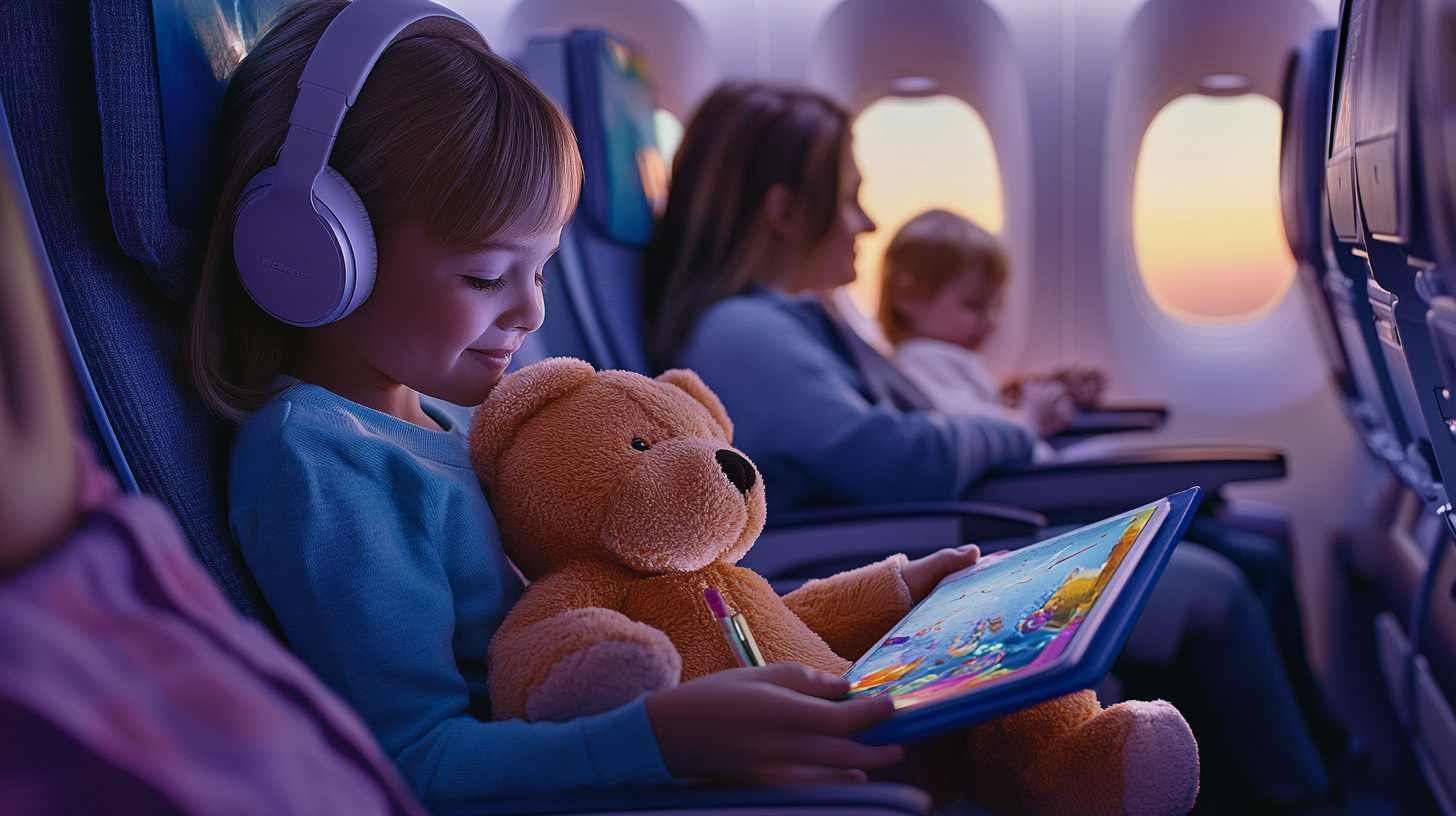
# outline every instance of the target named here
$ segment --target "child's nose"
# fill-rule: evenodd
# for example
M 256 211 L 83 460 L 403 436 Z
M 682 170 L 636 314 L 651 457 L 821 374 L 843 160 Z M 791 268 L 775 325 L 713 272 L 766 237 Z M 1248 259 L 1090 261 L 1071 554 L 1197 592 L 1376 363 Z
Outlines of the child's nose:
M 512 305 L 502 316 L 503 327 L 512 330 L 533 332 L 540 328 L 544 321 L 544 300 L 540 288 L 533 283 L 531 287 L 519 293 Z

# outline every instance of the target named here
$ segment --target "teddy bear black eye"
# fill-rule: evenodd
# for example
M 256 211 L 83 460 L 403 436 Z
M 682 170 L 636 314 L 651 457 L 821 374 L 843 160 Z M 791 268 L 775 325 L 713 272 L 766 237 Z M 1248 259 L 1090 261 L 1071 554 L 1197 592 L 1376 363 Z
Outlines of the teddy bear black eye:
M 644 440 L 640 438 L 633 438 L 631 441 L 631 447 L 638 451 L 647 451 L 651 446 Z

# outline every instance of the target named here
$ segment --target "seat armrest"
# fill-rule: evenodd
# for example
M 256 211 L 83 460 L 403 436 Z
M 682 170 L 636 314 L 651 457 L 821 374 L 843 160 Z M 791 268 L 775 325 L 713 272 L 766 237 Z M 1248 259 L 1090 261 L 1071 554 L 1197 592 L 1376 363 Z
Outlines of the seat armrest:
M 775 513 L 769 517 L 765 528 L 774 530 L 824 524 L 925 516 L 948 516 L 958 518 L 966 535 L 964 541 L 1033 533 L 1046 525 L 1047 521 L 1041 514 L 1018 507 L 971 501 L 946 501 L 942 502 L 912 502 L 888 504 L 833 506 Z
M 1163 446 L 1121 451 L 1094 459 L 1055 462 L 1004 471 L 974 484 L 965 499 L 1018 506 L 1043 513 L 1052 524 L 1090 522 L 1198 485 L 1212 496 L 1228 483 L 1282 478 L 1287 474 L 1284 454 L 1276 449 L 1253 446 Z
M 673 816 L 745 816 L 760 811 L 778 816 L 813 816 L 830 813 L 852 816 L 922 816 L 930 812 L 931 796 L 918 788 L 896 783 L 874 782 L 852 785 L 756 786 L 696 786 L 676 788 L 629 789 L 600 792 L 500 799 L 483 802 L 469 802 L 432 811 L 438 816 L 586 816 L 590 814 L 627 813 Z
M 1157 430 L 1166 424 L 1168 413 L 1167 407 L 1157 405 L 1134 406 L 1126 405 L 1106 408 L 1085 408 L 1080 410 L 1072 425 L 1046 440 L 1054 447 L 1058 449 L 1093 436 L 1115 433 Z
M 1046 525 L 1043 515 L 1018 508 L 977 502 L 920 502 L 914 503 L 833 507 L 774 514 L 762 534 L 739 564 L 771 579 L 823 577 L 845 569 L 861 566 L 900 551 L 912 558 L 969 542 L 1031 535 Z

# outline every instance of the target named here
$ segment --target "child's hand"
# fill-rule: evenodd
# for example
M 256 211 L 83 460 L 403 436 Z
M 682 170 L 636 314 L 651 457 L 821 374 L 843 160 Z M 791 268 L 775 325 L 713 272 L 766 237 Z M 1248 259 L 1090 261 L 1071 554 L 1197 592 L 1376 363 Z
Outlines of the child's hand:
M 1053 373 L 1052 378 L 1062 383 L 1069 394 L 1079 407 L 1097 407 L 1106 384 L 1106 376 L 1100 371 L 1089 367 L 1071 366 L 1059 369 Z
M 910 592 L 913 603 L 919 603 L 946 576 L 972 565 L 979 559 L 980 551 L 976 545 L 968 544 L 960 547 L 943 549 L 928 556 L 910 561 L 901 569 L 901 576 Z
M 1025 380 L 1020 385 L 1021 397 L 1019 407 L 1035 433 L 1041 438 L 1045 439 L 1070 426 L 1076 417 L 1078 408 L 1076 403 L 1061 382 L 1054 380 Z
M 647 713 L 668 770 L 674 775 L 766 784 L 835 783 L 865 781 L 865 771 L 902 761 L 905 751 L 899 746 L 866 746 L 848 737 L 881 722 L 894 711 L 887 696 L 835 701 L 849 691 L 846 680 L 796 664 L 776 664 L 767 667 L 721 671 L 646 697 Z

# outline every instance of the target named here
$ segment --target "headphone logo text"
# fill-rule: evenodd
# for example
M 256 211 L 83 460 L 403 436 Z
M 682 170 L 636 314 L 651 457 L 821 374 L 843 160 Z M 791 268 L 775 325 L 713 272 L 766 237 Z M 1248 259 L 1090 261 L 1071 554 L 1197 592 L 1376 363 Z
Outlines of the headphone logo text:
M 292 276 L 303 279 L 310 279 L 310 273 L 303 270 L 292 267 L 280 262 L 271 259 L 263 256 L 262 261 L 263 265 Z

